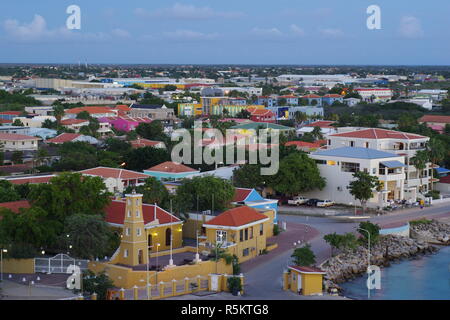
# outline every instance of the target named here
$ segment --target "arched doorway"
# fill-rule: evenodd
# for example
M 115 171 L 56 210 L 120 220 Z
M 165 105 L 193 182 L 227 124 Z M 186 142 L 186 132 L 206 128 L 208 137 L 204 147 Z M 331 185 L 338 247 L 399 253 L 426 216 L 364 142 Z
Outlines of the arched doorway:
M 152 247 L 152 236 L 150 233 L 148 236 L 148 246 L 149 248 Z
M 167 228 L 165 234 L 165 242 L 166 246 L 170 246 L 171 240 L 171 229 L 169 228 Z

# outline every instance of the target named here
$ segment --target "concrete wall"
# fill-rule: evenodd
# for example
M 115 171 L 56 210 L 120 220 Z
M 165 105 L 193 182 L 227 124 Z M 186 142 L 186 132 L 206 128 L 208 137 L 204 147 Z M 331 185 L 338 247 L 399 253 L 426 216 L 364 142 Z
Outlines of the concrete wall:
M 20 274 L 31 274 L 35 273 L 34 270 L 34 259 L 3 259 L 3 273 Z
M 385 228 L 381 229 L 380 232 L 381 235 L 388 235 L 388 234 L 401 236 L 408 237 L 409 237 L 410 233 L 410 227 L 409 223 L 399 227 Z

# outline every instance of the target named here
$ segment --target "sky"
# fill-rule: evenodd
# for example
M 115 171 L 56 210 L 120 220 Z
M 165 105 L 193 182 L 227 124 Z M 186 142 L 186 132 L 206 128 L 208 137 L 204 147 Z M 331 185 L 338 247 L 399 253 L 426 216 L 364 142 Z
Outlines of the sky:
M 213 0 L 68 0 L 6 0 L 0 2 L 0 63 L 76 63 L 80 62 L 98 63 L 155 64 L 262 64 L 403 65 L 450 65 L 450 0 L 317 0 L 313 1 L 299 0 L 229 0 L 225 1 Z M 78 5 L 81 11 L 81 30 L 68 30 L 65 24 L 70 15 L 65 12 L 69 5 Z M 366 22 L 369 16 L 366 11 L 370 5 L 379 5 L 381 12 L 381 30 L 368 30 Z

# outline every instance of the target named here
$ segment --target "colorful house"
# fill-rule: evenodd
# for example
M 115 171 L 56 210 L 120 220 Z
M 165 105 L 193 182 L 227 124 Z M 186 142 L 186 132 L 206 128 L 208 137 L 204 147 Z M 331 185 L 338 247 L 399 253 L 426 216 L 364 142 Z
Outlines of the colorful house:
M 116 129 L 122 131 L 128 132 L 133 130 L 141 123 L 150 123 L 152 120 L 148 118 L 137 117 L 119 116 L 117 117 L 108 117 L 100 118 L 99 121 L 108 123 Z
M 243 188 L 236 188 L 234 196 L 232 200 L 232 204 L 237 205 L 243 205 L 251 207 L 257 209 L 265 209 L 269 210 L 269 209 L 274 211 L 274 223 L 277 223 L 278 200 L 276 200 L 263 198 L 255 189 Z
M 194 169 L 187 166 L 170 161 L 167 161 L 150 168 L 143 171 L 146 175 L 152 176 L 160 180 L 164 179 L 171 180 L 178 180 L 186 177 L 195 173 L 199 173 L 199 170 Z
M 118 192 L 123 192 L 126 187 L 130 186 L 134 186 L 138 184 L 144 183 L 148 176 L 142 173 L 129 170 L 123 169 L 104 167 L 98 167 L 79 171 L 82 175 L 91 176 L 97 176 L 102 178 L 109 192 L 115 193 Z
M 343 103 L 343 96 L 342 96 L 338 94 L 327 94 L 322 97 L 322 104 L 325 105 L 331 105 L 336 102 Z
M 115 255 L 119 263 L 132 266 L 147 263 L 148 253 L 152 252 L 169 250 L 172 236 L 172 247 L 173 249 L 182 247 L 182 221 L 172 214 L 156 205 L 146 204 L 142 203 L 142 194 L 133 193 L 127 194 L 125 199 L 119 200 L 114 200 L 105 208 L 106 216 L 106 221 L 112 228 L 119 228 L 122 232 L 122 237 L 121 244 Z
M 266 238 L 273 236 L 273 226 L 274 211 L 266 209 L 257 209 L 246 206 L 241 206 L 226 211 L 204 223 L 203 227 L 205 231 L 206 240 L 199 245 L 210 250 L 218 246 L 223 249 L 228 253 L 237 256 L 240 262 L 244 262 L 261 254 L 267 247 Z
M 323 292 L 323 276 L 327 273 L 318 268 L 302 266 L 289 266 L 288 271 L 284 273 L 283 280 L 283 290 L 290 290 L 293 292 L 303 295 L 321 295 Z
M 202 115 L 202 104 L 186 103 L 180 103 L 179 105 L 178 103 L 178 108 L 177 112 L 178 116 L 195 116 Z
M 254 121 L 255 122 L 262 122 L 275 123 L 276 119 L 276 115 L 271 111 L 267 109 L 258 109 L 254 107 L 251 107 L 246 109 L 248 110 L 246 111 L 250 112 L 250 120 Z
M 151 147 L 161 149 L 165 149 L 166 147 L 165 143 L 161 141 L 157 141 L 140 138 L 137 139 L 132 141 L 130 141 L 131 146 L 136 149 L 137 148 L 147 147 Z

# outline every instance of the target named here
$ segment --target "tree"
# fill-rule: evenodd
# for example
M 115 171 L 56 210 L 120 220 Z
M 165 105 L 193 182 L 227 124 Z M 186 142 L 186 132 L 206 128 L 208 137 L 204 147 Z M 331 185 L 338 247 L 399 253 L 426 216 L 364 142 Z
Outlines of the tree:
M 444 142 L 435 138 L 432 138 L 427 145 L 427 150 L 429 153 L 429 157 L 432 163 L 432 164 L 436 164 L 442 161 L 446 156 L 449 152 Z M 433 183 L 431 183 L 431 188 L 433 191 Z M 433 171 L 435 170 L 431 170 L 432 172 L 432 179 L 433 177 Z
M 333 255 L 333 249 L 338 249 L 342 250 L 351 249 L 355 249 L 357 246 L 357 240 L 354 234 L 352 233 L 346 233 L 343 235 L 339 235 L 334 232 L 333 234 L 328 234 L 323 237 L 324 240 L 331 246 L 332 250 L 332 257 Z
M 19 194 L 16 190 L 13 184 L 6 180 L 0 180 L 0 203 L 5 202 L 17 201 L 21 199 L 21 198 Z
M 165 141 L 167 139 L 167 135 L 164 133 L 164 129 L 162 124 L 160 121 L 156 120 L 149 123 L 141 123 L 137 126 L 135 130 L 138 135 L 146 139 L 161 141 Z
M 351 181 L 348 187 L 350 193 L 356 198 L 354 199 L 360 200 L 361 204 L 363 208 L 363 212 L 365 212 L 365 208 L 367 201 L 373 197 L 373 192 L 376 191 L 380 192 L 382 188 L 382 184 L 376 176 L 372 176 L 368 173 L 361 171 L 353 173 L 353 178 L 356 180 Z
M 19 119 L 15 119 L 13 123 L 12 122 L 12 126 L 22 126 L 22 127 L 24 126 L 23 122 Z
M 295 152 L 290 154 L 281 160 L 278 172 L 268 180 L 268 184 L 276 191 L 288 195 L 294 195 L 299 193 L 313 190 L 317 188 L 319 189 L 323 189 L 326 183 L 324 178 L 321 177 L 315 161 L 307 156 L 306 153 Z
M 107 300 L 107 294 L 108 290 L 114 288 L 114 284 L 112 280 L 103 272 L 96 275 L 96 274 L 89 270 L 83 273 L 83 284 L 82 282 L 83 291 L 90 294 L 97 293 L 97 300 Z
M 414 157 L 410 158 L 410 163 L 416 168 L 419 173 L 419 178 L 422 179 L 423 175 L 423 171 L 426 167 L 427 163 L 429 162 L 430 154 L 425 150 L 421 150 L 417 151 Z
M 142 171 L 149 168 L 166 161 L 170 161 L 171 159 L 170 155 L 167 150 L 150 147 L 145 147 L 141 148 L 134 149 L 127 153 L 124 158 L 125 158 L 126 168 L 132 170 L 138 171 Z
M 181 212 L 185 212 L 188 210 L 197 210 L 197 196 L 198 200 L 199 210 L 221 210 L 228 206 L 234 195 L 234 187 L 227 181 L 220 178 L 207 175 L 209 176 L 198 176 L 191 179 L 183 179 L 177 190 L 176 201 L 177 205 L 175 209 L 179 207 Z
M 236 114 L 236 118 L 245 119 L 250 119 L 251 115 L 251 114 L 248 110 L 244 109 L 241 110 L 241 111 Z
M 323 140 L 323 138 L 324 138 L 320 127 L 319 126 L 315 126 L 311 132 L 311 134 L 314 138 L 316 140 Z
M 68 216 L 76 214 L 97 215 L 104 216 L 104 209 L 110 202 L 110 195 L 101 177 L 82 176 L 80 173 L 62 173 L 51 179 L 49 184 L 41 184 L 31 185 L 31 190 L 29 195 L 29 199 L 32 205 L 45 209 L 49 213 L 49 217 L 63 224 Z
M 311 245 L 309 244 L 305 244 L 304 246 L 300 248 L 296 248 L 291 256 L 293 258 L 295 265 L 300 266 L 310 266 L 315 264 L 316 262 L 315 258 L 316 258 L 314 253 L 311 249 Z
M 79 112 L 76 117 L 76 119 L 90 120 L 91 118 L 91 116 L 89 112 L 85 110 L 84 110 L 80 112 Z
M 62 118 L 65 114 L 64 106 L 61 105 L 57 105 L 53 107 L 53 114 L 57 120 L 58 125 L 60 123 Z
M 68 217 L 65 221 L 65 230 L 64 235 L 68 234 L 70 236 L 62 238 L 67 239 L 72 247 L 70 250 L 73 255 L 80 258 L 93 260 L 97 257 L 103 257 L 108 248 L 109 241 L 112 231 L 105 221 L 102 216 L 89 214 L 75 214 Z
M 130 193 L 134 189 L 139 193 L 143 194 L 143 202 L 151 204 L 157 203 L 161 207 L 165 209 L 169 209 L 169 203 L 170 197 L 169 193 L 167 189 L 159 180 L 154 177 L 150 177 L 145 180 L 144 186 L 130 186 L 126 189 L 125 193 Z
M 57 129 L 58 125 L 57 121 L 51 121 L 50 119 L 46 119 L 42 124 L 42 128 L 55 129 Z
M 307 120 L 308 119 L 308 115 L 307 117 L 306 113 L 300 111 L 296 111 L 294 114 L 294 117 L 296 124 L 300 124 Z
M 371 245 L 375 244 L 378 241 L 379 237 L 380 226 L 376 224 L 374 224 L 369 221 L 365 221 L 360 223 L 358 228 L 357 230 L 360 234 L 362 237 L 362 244 L 364 245 L 368 243 L 368 237 L 369 237 L 367 232 L 362 230 L 362 229 L 367 230 L 370 234 L 370 241 Z
M 247 188 L 254 188 L 259 189 L 265 187 L 265 177 L 261 175 L 261 166 L 257 164 L 245 164 L 243 165 L 233 171 L 233 183 L 236 187 Z

